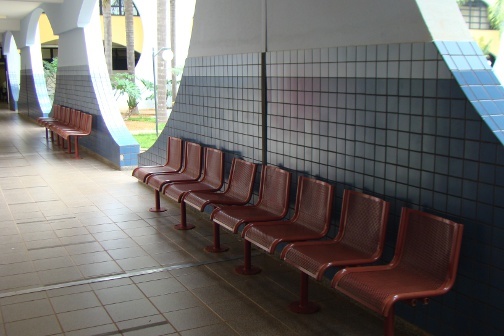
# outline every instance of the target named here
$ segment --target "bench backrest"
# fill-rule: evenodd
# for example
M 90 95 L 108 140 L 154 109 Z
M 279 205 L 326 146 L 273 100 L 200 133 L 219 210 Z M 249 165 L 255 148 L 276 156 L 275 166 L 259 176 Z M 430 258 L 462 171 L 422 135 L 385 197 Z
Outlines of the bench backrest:
M 257 206 L 278 215 L 284 216 L 288 213 L 289 198 L 291 179 L 291 173 L 287 171 L 274 166 L 264 165 L 262 168 L 261 181 Z
M 199 177 L 201 173 L 201 168 L 202 148 L 199 144 L 192 142 L 186 142 L 185 145 L 184 166 L 181 172 L 195 179 Z
M 182 153 L 183 143 L 182 139 L 174 137 L 169 136 L 167 140 L 167 160 L 165 166 L 169 167 L 177 171 L 181 169 L 182 165 L 182 157 L 183 159 Z
M 298 179 L 298 183 L 296 197 L 295 210 L 292 221 L 314 231 L 319 232 L 325 235 L 329 229 L 331 218 L 331 213 L 334 191 L 334 187 L 328 183 L 308 177 L 300 176 Z
M 92 129 L 92 115 L 90 114 L 85 113 L 81 112 L 80 127 L 79 126 L 80 131 L 81 131 L 86 134 L 90 134 Z
M 257 165 L 251 162 L 236 158 L 233 158 L 232 164 L 227 187 L 225 193 L 230 197 L 237 200 L 240 203 L 247 203 L 250 199 L 252 195 L 255 176 L 257 169 Z
M 69 126 L 76 128 L 79 128 L 81 119 L 81 111 L 75 110 L 76 109 L 71 109 L 70 112 L 70 121 Z
M 224 180 L 224 153 L 220 150 L 206 147 L 205 149 L 204 168 L 202 180 L 214 188 L 219 189 L 222 187 Z
M 62 108 L 60 105 L 53 105 L 52 116 L 52 118 L 59 120 L 61 120 L 62 112 L 61 114 Z
M 447 281 L 447 286 L 451 287 L 455 279 L 457 269 L 463 229 L 462 225 L 446 219 L 420 211 L 407 208 L 403 208 L 400 223 L 395 255 L 391 265 L 404 269 L 410 272 L 420 274 L 439 284 Z
M 70 110 L 72 110 L 68 107 L 63 107 L 63 117 L 62 115 L 63 122 L 66 126 L 67 125 L 70 123 L 70 117 L 71 115 Z
M 382 199 L 366 194 L 359 192 L 345 189 L 343 197 L 339 231 L 335 240 L 345 245 L 376 259 L 380 257 L 383 251 L 387 223 L 390 204 Z

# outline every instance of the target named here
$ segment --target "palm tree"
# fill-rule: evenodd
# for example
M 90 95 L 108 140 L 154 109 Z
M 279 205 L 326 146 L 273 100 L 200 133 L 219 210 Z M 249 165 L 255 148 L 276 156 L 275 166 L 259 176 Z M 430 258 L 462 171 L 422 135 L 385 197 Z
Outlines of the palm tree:
M 102 0 L 102 8 L 104 28 L 104 50 L 106 61 L 107 69 L 110 77 L 112 74 L 112 32 L 111 9 L 111 0 Z
M 157 89 L 158 105 L 158 109 L 163 117 L 166 117 L 166 105 L 167 87 L 166 83 L 167 79 L 166 73 L 165 62 L 161 57 L 157 57 Z M 157 46 L 159 50 L 166 47 L 167 33 L 166 21 L 167 17 L 166 14 L 167 8 L 166 4 L 167 0 L 157 0 Z
M 134 7 L 133 0 L 124 0 L 125 24 L 126 39 L 127 63 L 127 71 L 130 76 L 132 82 L 135 82 L 135 49 L 133 12 Z M 140 114 L 137 106 L 131 111 L 134 114 Z
M 170 41 L 171 49 L 173 53 L 173 57 L 171 61 L 171 67 L 173 70 L 176 66 L 176 13 L 176 9 L 175 0 L 170 0 Z M 172 70 L 171 75 L 172 73 L 172 105 L 175 101 L 177 90 L 177 74 Z
M 135 75 L 135 56 L 134 35 L 134 30 L 133 11 L 134 7 L 133 4 L 133 0 L 124 0 L 125 20 L 126 43 L 127 51 L 127 70 L 130 75 Z

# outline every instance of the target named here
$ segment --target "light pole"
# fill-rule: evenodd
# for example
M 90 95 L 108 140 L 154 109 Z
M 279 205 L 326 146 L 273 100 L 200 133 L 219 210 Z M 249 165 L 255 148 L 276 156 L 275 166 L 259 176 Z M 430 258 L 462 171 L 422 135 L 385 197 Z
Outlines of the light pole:
M 173 58 L 173 53 L 171 52 L 171 48 L 167 47 L 164 47 L 155 52 L 154 47 L 152 50 L 152 54 L 153 76 L 153 82 L 154 96 L 155 110 L 155 114 L 156 122 L 155 120 L 156 128 L 156 135 L 159 136 L 158 125 L 158 111 L 157 90 L 156 70 L 155 57 L 158 55 L 163 52 L 162 57 L 163 60 L 166 61 L 171 60 L 172 56 Z

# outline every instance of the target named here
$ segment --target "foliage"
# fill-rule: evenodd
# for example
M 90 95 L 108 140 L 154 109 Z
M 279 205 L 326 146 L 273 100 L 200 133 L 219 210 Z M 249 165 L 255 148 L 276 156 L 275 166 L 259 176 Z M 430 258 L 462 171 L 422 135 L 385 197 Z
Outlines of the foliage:
M 501 27 L 504 22 L 504 0 L 497 0 L 492 4 L 494 5 L 489 6 L 489 18 L 491 25 L 502 32 L 502 31 Z
M 135 76 L 127 73 L 117 73 L 112 76 L 111 81 L 112 87 L 115 91 L 116 99 L 121 96 L 125 95 L 127 97 L 128 113 L 128 118 L 132 112 L 136 109 L 140 101 L 141 97 L 141 93 L 140 89 L 135 82 Z
M 55 100 L 54 99 L 55 90 L 56 86 L 56 76 L 58 65 L 58 58 L 53 58 L 51 62 L 47 61 L 43 61 L 43 66 L 45 79 L 49 97 L 50 97 L 51 101 Z
M 140 79 L 140 80 L 145 88 L 145 89 L 150 95 L 146 97 L 146 100 L 154 100 L 154 84 L 153 82 L 146 79 Z M 181 80 L 181 76 L 183 72 L 183 67 L 178 67 L 170 69 L 173 75 L 174 73 L 177 77 L 177 83 L 179 84 Z M 167 89 L 167 93 L 166 98 L 167 99 L 172 96 L 172 91 Z M 170 78 L 168 81 L 167 79 L 167 86 L 171 87 L 172 81 Z

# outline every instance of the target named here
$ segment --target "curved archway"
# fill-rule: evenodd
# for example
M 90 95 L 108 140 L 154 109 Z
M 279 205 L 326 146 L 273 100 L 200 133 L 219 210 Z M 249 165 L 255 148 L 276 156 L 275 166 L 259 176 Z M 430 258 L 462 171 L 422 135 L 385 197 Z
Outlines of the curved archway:
M 3 52 L 6 57 L 7 86 L 8 86 L 9 101 L 10 109 L 13 110 L 17 110 L 17 101 L 19 100 L 20 82 L 21 81 L 20 74 L 20 68 L 21 70 L 20 61 L 20 57 L 15 39 L 12 32 L 5 32 L 2 44 L 3 46 Z

